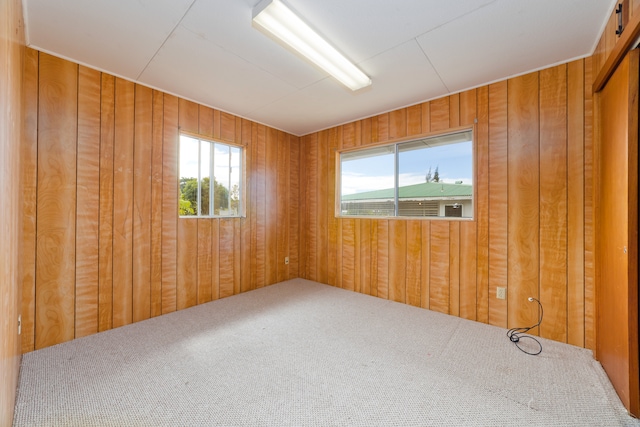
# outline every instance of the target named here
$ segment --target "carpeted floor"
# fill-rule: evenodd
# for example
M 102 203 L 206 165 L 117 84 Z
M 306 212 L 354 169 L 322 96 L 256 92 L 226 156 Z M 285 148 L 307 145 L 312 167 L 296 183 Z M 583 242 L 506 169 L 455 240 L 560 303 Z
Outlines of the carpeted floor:
M 506 330 L 303 280 L 297 279 L 26 354 L 22 362 L 14 426 L 420 426 L 640 426 L 640 422 L 627 414 L 598 362 L 594 361 L 590 351 L 546 340 L 541 356 L 525 356 L 505 337 Z

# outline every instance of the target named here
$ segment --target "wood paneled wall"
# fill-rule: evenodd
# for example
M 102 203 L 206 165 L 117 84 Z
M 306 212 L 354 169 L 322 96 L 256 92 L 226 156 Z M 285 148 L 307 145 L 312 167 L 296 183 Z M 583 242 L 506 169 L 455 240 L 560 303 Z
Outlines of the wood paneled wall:
M 2 194 L 3 208 L 0 213 L 0 425 L 8 426 L 12 425 L 20 359 L 20 338 L 18 334 L 18 317 L 20 313 L 20 245 L 21 215 L 19 207 L 22 192 L 20 186 L 20 144 L 22 120 L 21 94 L 22 86 L 22 62 L 24 51 L 24 28 L 21 2 L 17 0 L 0 0 L 0 194 Z
M 529 326 L 537 321 L 537 306 L 526 301 L 529 296 L 539 298 L 543 305 L 545 317 L 538 333 L 543 337 L 593 349 L 595 344 L 593 275 L 592 84 L 591 59 L 573 62 L 319 132 L 302 137 L 302 170 L 301 276 L 339 287 L 502 327 Z M 334 218 L 336 150 L 382 142 L 419 134 L 473 125 L 476 119 L 476 213 L 473 221 Z M 496 299 L 497 286 L 508 286 L 507 300 Z
M 38 51 L 27 49 L 24 71 L 26 126 L 22 147 L 23 158 L 24 266 L 22 276 L 23 353 L 299 276 L 299 138 L 235 116 L 190 102 Z M 180 129 L 244 146 L 248 179 L 245 197 L 247 212 L 246 218 L 204 219 L 178 218 L 178 138 Z

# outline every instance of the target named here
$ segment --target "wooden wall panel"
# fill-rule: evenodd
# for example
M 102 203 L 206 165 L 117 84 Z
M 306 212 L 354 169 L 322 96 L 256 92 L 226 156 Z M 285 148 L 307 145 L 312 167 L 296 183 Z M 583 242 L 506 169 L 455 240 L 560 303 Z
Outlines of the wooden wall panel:
M 113 323 L 113 313 L 112 309 L 113 301 L 113 209 L 114 198 L 113 193 L 114 143 L 115 111 L 115 78 L 102 73 L 101 80 L 101 119 L 100 142 L 100 190 L 99 223 L 99 294 L 98 298 L 99 310 L 99 320 L 98 331 L 111 330 Z
M 406 303 L 406 297 L 407 243 L 407 222 L 403 220 L 389 220 L 389 299 L 398 302 Z
M 288 257 L 289 235 L 288 219 L 289 211 L 289 207 L 287 202 L 290 167 L 289 169 L 290 159 L 289 143 L 288 136 L 283 132 L 278 132 L 277 145 L 277 161 L 276 182 L 275 187 L 277 195 L 276 214 L 276 250 L 277 254 L 275 259 L 277 275 L 276 282 L 280 282 L 288 279 L 288 274 L 289 264 L 285 264 L 285 257 Z
M 36 249 L 37 173 L 37 126 L 38 116 L 37 112 L 38 94 L 38 52 L 33 50 L 26 50 L 24 60 L 23 86 L 22 100 L 24 112 L 22 134 L 22 146 L 20 152 L 20 158 L 22 189 L 22 210 L 23 214 L 22 227 L 22 243 L 21 247 L 22 259 L 21 275 L 22 285 L 22 334 L 21 347 L 23 353 L 35 350 L 34 334 L 35 320 Z
M 332 262 L 339 259 L 342 264 L 340 277 L 344 288 L 503 327 L 528 325 L 536 321 L 536 306 L 527 301 L 528 296 L 541 297 L 550 321 L 540 333 L 545 337 L 587 346 L 594 338 L 592 299 L 592 220 L 588 211 L 592 160 L 588 152 L 591 141 L 591 103 L 586 84 L 591 80 L 589 59 L 577 61 L 347 124 L 301 137 L 301 176 L 304 187 L 301 200 L 301 277 L 333 284 Z M 473 126 L 475 133 L 475 180 L 474 219 L 469 221 L 334 218 L 333 172 L 333 135 L 339 135 L 339 148 L 348 148 L 431 132 L 446 131 L 459 126 Z M 496 287 L 508 288 L 506 300 L 497 299 Z
M 37 225 L 36 285 L 35 300 L 35 349 L 74 339 L 75 288 L 75 247 L 77 120 L 78 65 L 41 53 L 39 60 L 38 147 Z
M 176 209 L 178 197 L 178 125 L 179 114 L 178 109 L 179 101 L 176 97 L 165 94 L 163 104 L 163 152 L 162 219 L 162 251 L 161 255 L 162 273 L 162 314 L 176 311 L 176 284 L 177 262 L 177 228 L 178 210 Z
M 25 296 L 23 303 L 26 323 L 21 344 L 25 352 L 246 291 L 298 276 L 300 264 L 300 192 L 307 189 L 299 180 L 303 154 L 298 137 L 111 76 L 31 49 L 26 49 L 24 98 L 26 138 L 19 153 L 25 164 L 23 174 L 25 194 L 22 245 L 26 260 L 19 276 Z M 246 218 L 178 218 L 178 149 L 180 129 L 244 146 L 245 150 Z M 284 266 L 284 255 L 290 257 L 290 265 Z
M 136 84 L 135 91 L 135 110 L 133 200 L 133 296 L 133 322 L 151 318 L 151 211 L 153 128 L 153 90 Z
M 477 107 L 478 123 L 476 129 L 476 166 L 475 207 L 477 240 L 476 275 L 477 296 L 476 303 L 476 320 L 485 323 L 489 322 L 489 203 L 489 91 L 487 86 L 477 89 Z
M 517 309 L 508 311 L 508 327 L 536 324 L 537 319 L 537 307 L 527 301 L 528 297 L 539 298 L 539 239 L 540 216 L 539 211 L 539 183 L 540 171 L 539 154 L 540 150 L 539 137 L 539 73 L 534 73 L 508 80 L 508 174 L 509 178 L 508 195 L 508 288 L 507 299 L 510 306 Z
M 76 204 L 76 277 L 75 337 L 81 337 L 98 332 L 99 244 L 100 148 L 100 91 L 101 87 L 100 72 L 80 66 L 78 78 L 77 169 Z
M 418 307 L 421 305 L 421 293 L 420 295 L 422 270 L 421 264 L 422 256 L 422 245 L 421 239 L 422 235 L 421 226 L 422 221 L 416 220 L 411 220 L 406 222 L 406 237 L 407 241 L 406 248 L 407 252 L 406 257 L 406 303 Z
M 132 323 L 133 319 L 133 307 L 132 303 L 133 281 L 133 190 L 134 121 L 135 117 L 134 92 L 135 88 L 133 83 L 116 77 L 115 86 L 115 112 L 113 194 L 114 199 L 113 206 L 113 326 L 117 327 Z
M 265 208 L 265 232 L 266 236 L 265 243 L 265 285 L 269 285 L 277 282 L 277 269 L 278 265 L 277 254 L 277 204 L 273 203 L 267 203 L 268 200 L 277 200 L 277 179 L 278 139 L 279 131 L 270 128 L 266 129 L 265 152 Z
M 219 220 L 219 297 L 222 298 L 233 295 L 234 291 L 234 283 L 235 279 L 234 272 L 234 257 L 236 253 L 234 245 L 234 220 L 225 218 Z
M 163 156 L 163 135 L 164 131 L 163 124 L 164 95 L 155 89 L 152 94 L 152 148 L 151 171 L 151 197 L 150 208 L 151 212 L 150 225 L 150 265 L 150 316 L 154 317 L 162 314 L 162 216 L 163 178 L 162 172 Z
M 245 292 L 254 289 L 254 285 L 251 279 L 252 275 L 251 270 L 251 250 L 252 222 L 250 216 L 252 212 L 252 205 L 250 172 L 252 163 L 251 148 L 251 139 L 252 125 L 250 121 L 242 119 L 241 122 L 241 143 L 244 148 L 244 162 L 246 171 L 244 184 L 245 196 L 244 200 L 247 217 L 241 219 L 241 280 L 241 292 Z
M 583 112 L 585 108 L 584 95 L 584 61 L 575 61 L 568 64 L 567 73 L 567 116 L 568 120 L 567 131 L 567 166 L 568 170 L 567 183 L 568 202 L 567 213 L 567 241 L 568 245 L 567 260 L 567 305 L 568 322 L 567 327 L 567 342 L 576 346 L 583 347 L 585 335 L 584 320 L 584 292 L 585 284 L 584 261 L 585 255 L 584 232 L 585 228 L 584 213 L 585 200 L 584 195 L 584 166 L 585 158 L 584 154 L 585 118 Z
M 449 309 L 447 312 L 455 316 L 460 316 L 460 258 L 461 254 L 460 249 L 460 223 L 456 221 L 449 222 L 449 289 Z
M 23 129 L 23 124 L 33 124 L 33 111 L 25 111 L 23 107 L 36 107 L 31 103 L 22 104 L 23 86 L 23 59 L 33 71 L 33 58 L 25 58 L 22 4 L 19 0 L 10 0 L 1 2 L 0 9 L 0 107 L 0 185 L 4 207 L 0 215 L 0 304 L 2 311 L 0 326 L 0 425 L 11 426 L 13 419 L 15 399 L 21 359 L 20 354 L 21 340 L 18 334 L 18 319 L 21 309 L 21 288 L 25 285 L 33 292 L 33 268 L 34 260 L 30 260 L 28 270 L 22 270 L 21 249 L 31 247 L 34 252 L 34 242 L 24 246 L 26 236 L 21 235 L 22 221 L 23 192 L 21 170 L 21 160 L 28 156 L 22 155 L 20 148 L 23 131 L 27 138 L 29 154 L 33 155 L 33 130 Z M 37 74 L 32 71 L 24 85 L 25 93 L 29 93 L 29 98 L 33 102 L 34 89 L 37 85 Z M 26 176 L 32 176 L 35 172 L 33 168 L 34 161 L 30 160 L 26 165 L 28 169 Z M 34 208 L 32 193 L 27 204 Z M 32 230 L 29 242 L 33 242 L 35 236 Z
M 289 263 L 287 279 L 299 278 L 300 274 L 300 259 L 299 255 L 300 249 L 299 239 L 301 203 L 300 202 L 301 194 L 300 175 L 301 171 L 300 166 L 300 158 L 301 152 L 299 138 L 289 135 L 289 158 L 288 162 L 289 168 L 288 184 L 286 188 L 278 191 L 285 191 L 289 194 L 287 219 L 288 229 L 288 249 Z
M 586 58 L 584 66 L 585 70 L 584 129 L 584 200 L 584 243 L 585 247 L 584 254 L 584 308 L 585 347 L 595 352 L 596 347 L 595 284 L 595 259 L 594 186 L 594 128 L 593 124 L 594 116 L 594 100 L 591 82 L 593 78 L 593 62 Z
M 561 342 L 567 342 L 567 252 L 568 248 L 567 197 L 567 69 L 565 64 L 540 72 L 540 179 L 540 219 L 540 272 L 539 276 L 540 286 L 540 300 L 548 313 L 546 322 L 540 326 L 540 335 Z
M 450 261 L 449 253 L 450 249 L 449 235 L 450 233 L 449 222 L 445 221 L 433 221 L 430 225 L 430 251 L 429 309 L 443 313 L 449 313 L 450 285 L 449 281 L 450 273 L 449 265 Z
M 501 82 L 489 86 L 488 98 L 489 104 L 488 130 L 489 134 L 488 149 L 488 174 L 489 180 L 488 193 L 489 231 L 488 240 L 489 245 L 488 250 L 489 264 L 488 297 L 489 305 L 488 322 L 493 325 L 507 327 L 507 302 L 496 298 L 497 287 L 506 287 L 508 283 L 507 273 L 508 263 L 507 245 L 508 239 L 508 186 L 509 180 L 507 167 L 508 165 L 507 82 Z
M 197 305 L 198 263 L 198 220 L 194 218 L 178 220 L 178 244 L 176 290 L 176 303 L 177 311 Z
M 198 305 L 212 300 L 212 224 L 213 220 L 207 218 L 197 220 L 197 292 L 196 301 Z

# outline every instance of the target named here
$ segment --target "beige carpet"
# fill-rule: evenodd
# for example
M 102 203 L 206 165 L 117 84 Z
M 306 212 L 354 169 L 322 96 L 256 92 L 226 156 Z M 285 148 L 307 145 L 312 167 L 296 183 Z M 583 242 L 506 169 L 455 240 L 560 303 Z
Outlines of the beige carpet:
M 594 362 L 590 351 L 542 339 L 543 351 L 539 356 L 524 355 L 508 340 L 503 329 L 469 321 L 312 282 L 297 279 L 30 353 L 23 357 L 15 415 L 14 426 L 441 426 L 640 426 L 640 422 L 628 416 L 598 362 Z

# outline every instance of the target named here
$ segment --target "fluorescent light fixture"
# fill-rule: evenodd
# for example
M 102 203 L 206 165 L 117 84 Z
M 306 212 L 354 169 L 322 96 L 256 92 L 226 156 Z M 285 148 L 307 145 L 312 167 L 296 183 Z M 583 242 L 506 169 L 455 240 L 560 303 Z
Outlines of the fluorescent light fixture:
M 312 29 L 301 19 L 279 0 L 262 0 L 253 10 L 253 21 L 254 25 L 265 31 L 299 53 L 324 70 L 350 89 L 355 91 L 371 84 L 371 79 L 346 58 Z

